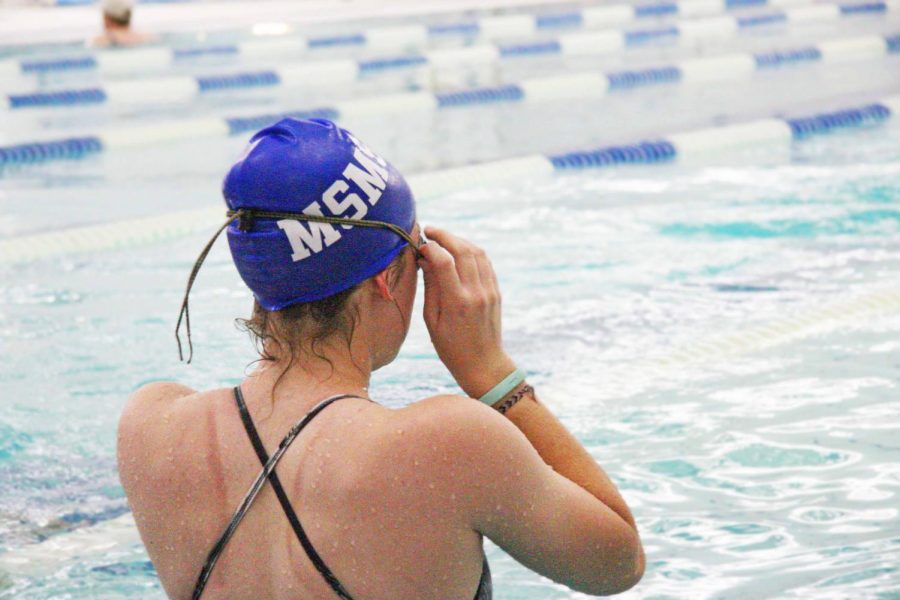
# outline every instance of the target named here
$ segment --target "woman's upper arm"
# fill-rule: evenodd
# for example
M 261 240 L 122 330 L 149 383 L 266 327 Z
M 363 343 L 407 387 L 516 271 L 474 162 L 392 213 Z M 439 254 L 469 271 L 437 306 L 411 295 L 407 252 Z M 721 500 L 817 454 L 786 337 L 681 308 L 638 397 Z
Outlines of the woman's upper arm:
M 587 491 L 552 470 L 541 458 L 526 437 L 508 420 L 489 408 L 471 403 L 475 406 L 457 418 L 472 421 L 461 430 L 472 433 L 454 441 L 454 452 L 468 464 L 469 505 L 472 527 L 486 536 L 527 567 L 576 590 L 594 594 L 609 594 L 626 590 L 638 581 L 643 570 L 641 545 L 637 532 L 616 513 Z

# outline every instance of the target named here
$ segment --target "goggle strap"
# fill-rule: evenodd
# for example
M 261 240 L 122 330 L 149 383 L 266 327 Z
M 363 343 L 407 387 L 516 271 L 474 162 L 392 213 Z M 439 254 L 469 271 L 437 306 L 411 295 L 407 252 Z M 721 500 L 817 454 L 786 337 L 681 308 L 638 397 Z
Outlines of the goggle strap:
M 321 215 L 311 215 L 303 213 L 267 211 L 251 209 L 227 210 L 228 220 L 219 228 L 205 246 L 195 262 L 188 279 L 175 331 L 180 361 L 184 361 L 183 349 L 180 334 L 182 322 L 184 322 L 186 331 L 188 347 L 188 357 L 186 362 L 190 365 L 193 355 L 189 309 L 189 295 L 201 267 L 216 241 L 223 231 L 233 222 L 238 221 L 240 230 L 247 231 L 252 227 L 253 218 L 289 219 L 302 221 L 385 229 L 392 231 L 403 239 L 415 250 L 417 245 L 410 235 L 402 228 L 395 224 L 381 221 L 361 220 Z
M 180 332 L 181 326 L 183 319 L 185 323 L 189 354 L 186 362 L 190 364 L 193 354 L 189 309 L 189 295 L 201 267 L 212 248 L 215 242 L 220 235 L 231 223 L 240 218 L 240 212 L 233 215 L 229 214 L 229 218 L 215 233 L 205 246 L 195 262 L 188 279 L 175 331 L 175 335 L 178 347 L 179 357 L 179 361 L 184 361 Z
M 352 219 L 341 217 L 334 217 L 322 215 L 312 215 L 304 213 L 290 212 L 266 211 L 254 209 L 240 209 L 236 211 L 230 210 L 226 213 L 229 217 L 238 216 L 240 220 L 239 225 L 242 230 L 249 230 L 252 225 L 253 217 L 277 219 L 287 219 L 330 224 L 355 226 L 386 229 L 390 230 L 409 243 L 411 247 L 416 248 L 416 243 L 409 234 L 401 227 L 393 223 L 372 220 Z

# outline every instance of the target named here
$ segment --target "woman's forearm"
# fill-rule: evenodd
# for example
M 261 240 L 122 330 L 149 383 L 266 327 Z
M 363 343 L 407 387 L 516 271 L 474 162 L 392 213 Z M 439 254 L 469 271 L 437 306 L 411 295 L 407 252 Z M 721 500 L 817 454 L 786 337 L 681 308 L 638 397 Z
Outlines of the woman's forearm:
M 636 530 L 635 521 L 624 500 L 611 480 L 583 446 L 531 391 L 504 413 L 525 435 L 544 461 L 558 473 L 583 488 L 605 504 Z

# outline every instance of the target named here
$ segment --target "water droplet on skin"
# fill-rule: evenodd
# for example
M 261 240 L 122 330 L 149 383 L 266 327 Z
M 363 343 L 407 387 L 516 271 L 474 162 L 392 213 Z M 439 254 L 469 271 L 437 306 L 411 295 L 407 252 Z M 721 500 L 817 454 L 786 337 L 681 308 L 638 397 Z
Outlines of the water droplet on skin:
M 433 483 L 429 483 L 428 486 L 430 489 L 434 489 L 435 488 L 435 484 Z
M 450 497 L 451 501 L 455 501 L 456 499 L 456 495 L 451 493 Z

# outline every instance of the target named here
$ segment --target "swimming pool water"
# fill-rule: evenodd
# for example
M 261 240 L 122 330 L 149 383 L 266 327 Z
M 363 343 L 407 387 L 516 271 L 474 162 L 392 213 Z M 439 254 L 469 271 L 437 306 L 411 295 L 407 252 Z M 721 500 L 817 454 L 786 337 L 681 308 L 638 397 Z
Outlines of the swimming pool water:
M 616 480 L 637 517 L 647 551 L 647 574 L 628 598 L 900 598 L 900 402 L 900 135 L 894 124 L 817 137 L 778 153 L 756 147 L 697 165 L 676 164 L 613 169 L 484 184 L 419 202 L 420 220 L 463 234 L 487 249 L 502 281 L 506 345 L 543 398 Z M 208 230 L 160 244 L 65 256 L 0 268 L 0 598 L 163 598 L 153 567 L 134 535 L 79 555 L 45 552 L 47 561 L 16 566 L 9 558 L 81 531 L 101 531 L 129 514 L 115 467 L 115 427 L 129 392 L 152 379 L 176 379 L 199 389 L 236 384 L 254 357 L 251 343 L 232 324 L 252 306 L 221 240 L 208 259 L 191 296 L 195 363 L 179 364 L 172 332 L 188 272 L 215 225 Z M 676 131 L 770 116 L 789 116 L 860 103 L 900 91 L 900 56 L 882 60 L 775 70 L 743 82 L 637 89 L 596 100 L 479 107 L 435 113 L 365 117 L 345 125 L 408 174 L 508 157 L 651 139 Z M 249 136 L 185 140 L 65 162 L 0 170 L 0 240 L 89 224 L 221 205 L 220 179 Z M 3 136 L 76 135 L 104 128 L 192 116 L 255 114 L 307 107 L 338 97 L 364 97 L 423 84 L 400 76 L 333 90 L 266 90 L 171 106 L 0 114 Z M 499 82 L 575 70 L 633 67 L 708 53 L 793 46 L 867 32 L 897 31 L 900 24 L 894 12 L 883 19 L 811 26 L 677 50 L 653 47 L 599 60 L 527 60 L 486 74 Z M 435 355 L 419 317 L 398 359 L 373 377 L 372 396 L 391 407 L 457 388 Z M 538 577 L 488 543 L 497 599 L 536 600 L 587 597 Z M 455 84 L 482 76 L 462 73 Z
M 732 354 L 662 368 L 656 358 L 703 346 L 721 334 L 742 332 L 898 287 L 900 270 L 900 149 L 895 132 L 883 129 L 836 135 L 796 148 L 792 162 L 780 166 L 636 169 L 566 176 L 479 188 L 420 203 L 421 219 L 464 234 L 489 250 L 505 292 L 505 341 L 545 399 L 613 476 L 637 515 L 648 553 L 648 573 L 630 597 L 887 597 L 900 592 L 900 549 L 897 380 L 900 375 L 900 311 L 871 308 L 863 320 L 833 314 L 803 335 L 748 342 Z M 230 325 L 251 306 L 221 243 L 212 254 L 194 291 L 192 307 L 197 358 L 191 367 L 178 364 L 172 331 L 184 279 L 205 234 L 171 243 L 4 268 L 0 287 L 3 401 L 0 405 L 0 545 L 5 551 L 116 516 L 127 510 L 115 473 L 114 434 L 118 412 L 133 387 L 155 378 L 176 378 L 197 387 L 232 385 L 253 358 L 250 343 Z M 118 547 L 41 576 L 16 577 L 6 573 L 5 598 L 163 597 L 141 547 Z M 455 387 L 435 356 L 419 319 L 397 361 L 374 377 L 374 397 L 392 407 Z M 534 575 L 489 545 L 498 598 L 584 598 Z

